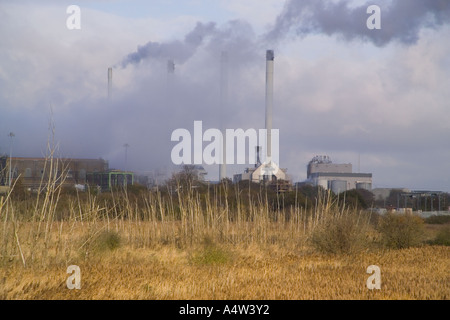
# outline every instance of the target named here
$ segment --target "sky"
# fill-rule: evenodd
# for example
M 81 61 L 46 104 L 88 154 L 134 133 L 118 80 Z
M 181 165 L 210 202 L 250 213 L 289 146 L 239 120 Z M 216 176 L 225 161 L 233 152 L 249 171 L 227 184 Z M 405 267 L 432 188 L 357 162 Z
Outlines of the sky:
M 373 173 L 373 188 L 408 188 L 414 190 L 437 190 L 450 192 L 450 4 L 447 0 L 350 1 L 342 0 L 242 0 L 62 1 L 0 0 L 0 154 L 28 157 L 38 157 L 47 155 L 48 144 L 55 145 L 58 155 L 65 157 L 107 159 L 111 168 L 134 170 L 141 173 L 170 172 L 173 168 L 170 151 L 177 144 L 171 140 L 171 132 L 181 127 L 193 132 L 194 121 L 203 121 L 203 129 L 224 127 L 232 129 L 263 129 L 265 124 L 265 53 L 268 48 L 275 52 L 273 126 L 280 130 L 280 167 L 285 168 L 294 182 L 306 180 L 306 165 L 316 155 L 328 155 L 334 163 L 353 163 L 353 172 Z M 228 97 L 226 111 L 220 108 L 220 59 L 222 50 L 228 52 Z M 381 29 L 369 29 L 366 23 L 371 15 L 367 10 L 368 5 L 378 5 L 381 13 Z M 68 29 L 66 22 L 72 14 L 65 11 L 72 3 L 80 7 L 80 29 Z M 112 98 L 107 99 L 107 70 L 113 66 Z M 218 180 L 219 165 L 205 165 L 210 180 Z M 242 172 L 244 165 L 227 165 L 227 176 Z M 174 59 L 175 74 L 167 75 L 167 59 Z

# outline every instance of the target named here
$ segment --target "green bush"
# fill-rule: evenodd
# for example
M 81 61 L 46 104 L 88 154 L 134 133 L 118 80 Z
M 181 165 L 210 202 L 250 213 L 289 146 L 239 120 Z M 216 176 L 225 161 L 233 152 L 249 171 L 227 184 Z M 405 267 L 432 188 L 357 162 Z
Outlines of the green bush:
M 400 249 L 419 245 L 423 241 L 425 233 L 424 223 L 423 219 L 418 216 L 411 214 L 404 214 L 388 213 L 379 219 L 378 230 L 381 234 L 383 244 L 389 248 Z
M 84 259 L 89 258 L 93 256 L 102 256 L 102 255 L 115 250 L 121 246 L 121 239 L 120 235 L 116 232 L 112 231 L 103 231 L 99 233 L 92 233 L 88 234 L 80 240 L 80 245 L 79 252 L 80 256 Z
M 217 245 L 213 243 L 213 241 L 209 238 L 205 238 L 203 247 L 200 251 L 195 252 L 191 258 L 191 262 L 195 264 L 202 265 L 213 265 L 222 264 L 226 263 L 231 260 L 231 253 Z
M 450 226 L 446 226 L 446 227 L 439 231 L 436 236 L 434 240 L 431 243 L 431 244 L 438 245 L 450 246 Z
M 315 249 L 321 252 L 331 254 L 349 254 L 357 252 L 367 248 L 369 245 L 369 241 L 367 235 L 368 225 L 364 219 L 356 214 L 346 214 L 339 216 L 330 217 L 319 223 L 312 232 L 310 240 Z
M 119 234 L 117 232 L 111 231 L 103 231 L 93 238 L 91 240 L 89 244 L 89 248 L 90 247 L 92 251 L 99 252 L 99 253 L 104 252 L 112 251 L 120 247 L 121 243 L 121 239 Z
M 120 247 L 121 241 L 120 235 L 116 232 L 110 231 L 105 231 L 100 234 L 96 241 L 98 249 L 101 251 L 109 250 L 110 251 L 114 250 Z

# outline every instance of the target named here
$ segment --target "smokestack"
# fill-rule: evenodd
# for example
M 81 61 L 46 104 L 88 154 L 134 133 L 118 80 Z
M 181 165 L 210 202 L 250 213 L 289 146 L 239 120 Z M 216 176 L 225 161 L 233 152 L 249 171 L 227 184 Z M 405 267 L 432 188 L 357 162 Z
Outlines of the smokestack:
M 267 132 L 266 138 L 266 142 L 267 150 L 266 148 L 267 155 L 267 159 L 271 162 L 272 149 L 271 142 L 272 117 L 273 101 L 273 79 L 274 57 L 274 50 L 267 50 L 266 53 L 266 95 L 265 99 L 266 105 L 266 117 L 265 121 L 266 121 L 265 125 Z
M 167 70 L 168 74 L 173 74 L 175 71 L 175 64 L 173 60 L 168 60 L 167 66 Z
M 221 98 L 220 105 L 220 127 L 222 132 L 223 140 L 222 152 L 221 157 L 222 155 L 222 161 L 219 167 L 219 181 L 222 181 L 222 179 L 226 178 L 226 137 L 224 125 L 224 120 L 223 120 L 226 108 L 227 108 L 228 101 L 228 55 L 225 51 L 221 53 L 221 79 L 220 84 L 221 86 L 220 91 Z
M 256 146 L 256 161 L 255 168 L 259 167 L 261 164 L 260 158 L 260 154 L 261 146 Z
M 108 99 L 111 99 L 112 91 L 112 67 L 109 67 L 108 70 Z
M 168 60 L 167 61 L 167 71 L 166 92 L 166 101 L 167 107 L 173 106 L 172 105 L 174 101 L 173 93 L 174 87 L 175 66 L 174 60 L 170 59 Z

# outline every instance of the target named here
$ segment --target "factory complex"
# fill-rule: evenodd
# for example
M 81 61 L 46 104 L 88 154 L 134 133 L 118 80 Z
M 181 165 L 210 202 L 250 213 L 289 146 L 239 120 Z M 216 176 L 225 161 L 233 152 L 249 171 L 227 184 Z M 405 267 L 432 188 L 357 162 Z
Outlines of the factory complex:
M 2 156 L 0 159 L 0 187 L 13 186 L 16 180 L 20 178 L 21 185 L 29 191 L 38 191 L 45 187 L 48 181 L 53 181 L 64 186 L 74 186 L 80 190 L 84 190 L 86 185 L 96 186 L 102 190 L 111 190 L 112 187 L 129 185 L 134 183 L 134 173 L 125 171 L 109 169 L 108 160 L 100 159 L 38 158 L 12 157 Z
M 314 186 L 321 186 L 326 190 L 330 189 L 337 194 L 341 192 L 353 189 L 359 189 L 372 190 L 372 173 L 352 173 L 352 163 L 342 164 L 338 164 L 332 163 L 330 156 L 316 156 L 308 163 L 307 170 L 307 179 L 306 183 L 309 183 Z
M 274 187 L 277 192 L 286 192 L 306 185 L 329 190 L 335 194 L 351 190 L 364 190 L 372 192 L 375 198 L 379 200 L 387 199 L 392 189 L 373 189 L 372 173 L 353 172 L 352 163 L 333 163 L 329 155 L 318 155 L 313 157 L 306 166 L 307 177 L 305 181 L 293 183 L 285 168 L 280 168 L 278 163 L 279 155 L 278 133 L 272 127 L 274 68 L 274 50 L 266 50 L 265 98 L 265 122 L 264 139 L 258 141 L 258 145 L 251 144 L 248 149 L 255 148 L 254 163 L 250 163 L 243 171 L 232 176 L 232 183 L 239 183 L 245 181 L 263 184 L 267 186 Z M 44 189 L 47 181 L 51 181 L 66 186 L 73 186 L 79 190 L 85 190 L 87 186 L 94 187 L 102 191 L 107 191 L 117 187 L 124 187 L 138 183 L 150 188 L 165 182 L 169 178 L 166 174 L 165 179 L 123 170 L 110 169 L 108 161 L 101 158 L 95 159 L 64 158 L 35 158 L 13 157 L 9 155 L 0 155 L 0 193 L 6 193 L 20 178 L 20 185 L 30 191 L 35 192 Z M 226 108 L 228 101 L 227 53 L 222 51 L 221 62 L 220 97 L 222 109 Z M 177 163 L 172 159 L 172 163 L 184 169 L 189 169 L 197 181 L 205 181 L 206 172 L 201 163 Z M 396 207 L 400 207 L 400 197 L 407 198 L 427 199 L 440 196 L 440 192 L 423 191 L 417 192 L 403 188 Z M 225 141 L 219 147 L 220 155 L 215 154 L 221 161 L 214 163 L 219 165 L 219 181 L 229 178 L 226 173 L 227 159 Z M 108 82 L 107 89 L 107 99 L 112 99 L 112 68 L 108 68 L 107 75 Z M 169 75 L 174 75 L 174 60 L 168 60 L 167 71 Z M 219 131 L 224 141 L 226 136 L 223 126 Z M 260 154 L 264 150 L 264 157 Z M 10 137 L 15 136 L 10 132 Z M 441 206 L 439 201 L 439 212 Z M 407 204 L 405 199 L 405 209 Z

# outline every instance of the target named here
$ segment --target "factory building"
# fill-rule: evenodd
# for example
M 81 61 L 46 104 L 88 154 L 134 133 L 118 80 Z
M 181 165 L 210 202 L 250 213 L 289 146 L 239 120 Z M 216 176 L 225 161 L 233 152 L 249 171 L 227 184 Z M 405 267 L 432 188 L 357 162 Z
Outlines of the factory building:
M 9 185 L 10 177 L 13 184 L 16 179 L 20 178 L 22 186 L 31 191 L 36 191 L 40 188 L 44 187 L 49 178 L 57 179 L 57 183 L 61 183 L 65 186 L 83 185 L 97 185 L 104 189 L 110 189 L 111 186 L 122 185 L 124 180 L 127 184 L 133 184 L 133 173 L 109 169 L 108 161 L 101 159 L 85 159 L 63 158 L 55 158 L 51 161 L 47 158 L 7 157 L 5 156 L 0 159 L 0 184 L 5 186 Z M 101 180 L 97 179 L 98 174 L 102 176 Z
M 106 170 L 108 171 L 96 172 L 91 172 L 86 174 L 86 184 L 99 187 L 102 191 L 106 191 L 110 190 L 114 187 L 120 187 L 134 184 L 134 175 L 132 172 L 116 170 Z
M 256 157 L 257 161 L 254 167 L 249 167 L 245 169 L 243 173 L 235 174 L 233 177 L 233 182 L 236 183 L 240 181 L 249 181 L 257 183 L 264 182 L 270 182 L 283 181 L 288 180 L 287 175 L 287 169 L 283 168 L 279 168 L 276 163 L 272 162 L 271 161 L 270 165 L 266 164 L 262 164 L 260 160 L 260 153 L 261 147 L 257 145 L 256 150 Z
M 345 164 L 336 164 L 332 162 L 329 156 L 316 156 L 307 164 L 307 183 L 317 186 L 321 186 L 326 190 L 330 190 L 336 194 L 345 191 L 353 189 L 359 189 L 372 190 L 372 173 L 352 173 L 352 164 L 349 163 Z

